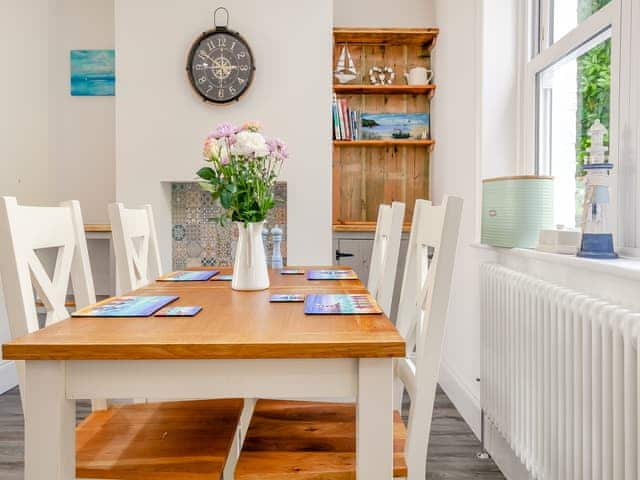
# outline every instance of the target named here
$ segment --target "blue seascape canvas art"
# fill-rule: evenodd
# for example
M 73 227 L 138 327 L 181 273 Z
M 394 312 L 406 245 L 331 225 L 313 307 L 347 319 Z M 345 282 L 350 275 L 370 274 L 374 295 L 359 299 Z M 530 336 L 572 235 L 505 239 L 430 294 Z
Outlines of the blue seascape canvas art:
M 70 88 L 72 96 L 115 96 L 115 50 L 71 50 L 70 55 Z
M 362 129 L 362 139 L 367 140 L 396 139 L 428 139 L 430 134 L 429 113 L 362 113 L 361 119 Z

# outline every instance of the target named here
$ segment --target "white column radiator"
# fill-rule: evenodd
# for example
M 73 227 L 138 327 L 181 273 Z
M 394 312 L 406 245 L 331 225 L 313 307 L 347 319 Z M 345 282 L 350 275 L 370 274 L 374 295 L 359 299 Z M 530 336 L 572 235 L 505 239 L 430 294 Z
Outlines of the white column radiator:
M 484 264 L 481 270 L 483 309 L 483 330 L 481 394 L 485 418 L 495 426 L 534 478 L 548 480 L 640 480 L 639 400 L 640 370 L 640 314 L 596 298 L 493 264 Z

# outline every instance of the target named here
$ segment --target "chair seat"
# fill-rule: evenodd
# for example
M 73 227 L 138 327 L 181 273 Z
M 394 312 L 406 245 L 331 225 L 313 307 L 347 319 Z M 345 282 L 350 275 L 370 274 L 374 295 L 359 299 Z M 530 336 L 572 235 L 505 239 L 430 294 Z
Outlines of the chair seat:
M 170 402 L 123 405 L 92 413 L 76 428 L 76 474 L 78 478 L 88 478 L 134 480 L 161 480 L 165 479 L 180 480 L 217 479 L 221 477 L 243 407 L 243 399 L 226 400 L 217 400 Z
M 266 400 L 258 400 L 236 469 L 235 480 L 285 480 L 289 479 L 304 480 L 355 480 L 356 409 L 354 404 Z M 404 455 L 406 431 L 399 412 L 394 411 L 394 477 L 406 477 L 407 471 Z

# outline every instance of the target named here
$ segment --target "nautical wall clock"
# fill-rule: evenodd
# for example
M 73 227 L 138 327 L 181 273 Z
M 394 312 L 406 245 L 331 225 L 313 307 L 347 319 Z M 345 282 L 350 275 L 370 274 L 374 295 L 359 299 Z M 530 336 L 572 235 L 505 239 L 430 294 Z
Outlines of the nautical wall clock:
M 188 55 L 187 70 L 189 79 L 196 92 L 206 101 L 222 104 L 237 100 L 249 87 L 252 81 L 255 68 L 252 52 L 248 44 L 240 34 L 232 31 L 227 28 L 229 17 L 228 11 L 222 7 L 218 7 L 214 13 L 214 19 L 215 29 L 203 33 L 194 42 Z M 226 26 L 219 26 L 216 22 L 216 15 L 220 11 L 226 12 Z

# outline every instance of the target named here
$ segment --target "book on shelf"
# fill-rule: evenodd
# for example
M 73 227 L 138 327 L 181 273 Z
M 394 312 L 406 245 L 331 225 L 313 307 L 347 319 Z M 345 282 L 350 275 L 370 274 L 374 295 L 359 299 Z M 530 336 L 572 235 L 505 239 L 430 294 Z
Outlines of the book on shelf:
M 344 135 L 342 115 L 341 105 L 335 94 L 334 94 L 332 106 L 334 118 L 334 136 L 336 140 L 342 140 L 345 138 Z
M 345 139 L 351 139 L 350 118 L 350 111 L 348 107 L 346 99 L 342 98 L 340 101 L 343 117 L 343 122 L 345 129 Z
M 361 112 L 349 109 L 347 99 L 343 98 L 339 99 L 334 93 L 332 104 L 333 130 L 333 140 L 359 140 L 361 129 Z
M 332 105 L 333 130 L 333 138 L 337 140 L 341 139 L 339 124 L 339 118 L 336 95 L 334 94 Z

